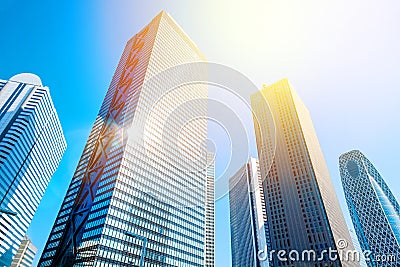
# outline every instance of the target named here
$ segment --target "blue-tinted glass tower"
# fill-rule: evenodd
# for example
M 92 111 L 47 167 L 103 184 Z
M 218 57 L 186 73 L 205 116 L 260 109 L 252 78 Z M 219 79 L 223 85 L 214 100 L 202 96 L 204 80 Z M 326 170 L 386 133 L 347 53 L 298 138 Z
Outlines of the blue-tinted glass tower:
M 259 255 L 265 256 L 268 252 L 267 251 L 268 226 L 267 221 L 264 196 L 258 161 L 252 157 L 248 162 L 241 167 L 229 180 L 229 192 L 230 214 L 232 262 L 232 267 L 239 267 L 243 266 L 254 267 L 265 267 L 269 266 L 267 258 L 261 261 Z M 260 250 L 263 253 L 259 254 Z
M 32 74 L 18 74 L 8 80 L 0 80 L 0 206 L 1 210 L 0 225 L 0 266 L 10 266 L 13 257 L 19 248 L 42 197 L 53 174 L 56 170 L 66 148 L 66 144 L 60 123 L 50 95 L 49 88 L 42 86 L 40 78 Z
M 370 161 L 358 150 L 354 150 L 343 154 L 339 158 L 340 173 L 347 203 L 357 236 L 363 251 L 367 250 L 373 252 L 366 258 L 368 266 L 399 266 L 400 262 L 400 208 L 398 203 L 388 186 Z M 385 261 L 379 260 L 384 257 Z
M 177 73 L 164 72 L 178 65 L 196 62 L 204 62 L 205 58 L 192 41 L 166 12 L 161 12 L 145 27 L 128 41 L 95 122 L 39 262 L 39 266 L 198 266 L 204 266 L 206 246 L 208 240 L 206 224 L 207 218 L 212 219 L 206 207 L 207 156 L 205 142 L 207 131 L 207 121 L 191 119 L 207 117 L 207 101 L 200 101 L 195 105 L 192 100 L 207 99 L 207 86 L 203 84 L 187 84 L 183 86 L 166 88 L 171 81 L 181 81 L 184 76 L 201 73 L 200 69 L 186 69 L 185 73 Z

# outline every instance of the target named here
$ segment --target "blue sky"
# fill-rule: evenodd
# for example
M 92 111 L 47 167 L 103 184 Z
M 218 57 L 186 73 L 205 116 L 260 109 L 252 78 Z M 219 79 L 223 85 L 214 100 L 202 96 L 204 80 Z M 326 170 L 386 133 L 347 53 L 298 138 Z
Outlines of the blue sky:
M 312 0 L 296 1 L 287 0 L 271 1 L 215 1 L 207 0 L 135 1 L 131 0 L 41 1 L 3 0 L 0 6 L 0 28 L 2 37 L 0 44 L 0 78 L 5 79 L 22 72 L 31 72 L 40 76 L 44 85 L 49 86 L 67 139 L 68 148 L 61 163 L 48 188 L 29 229 L 29 235 L 41 252 L 46 240 L 89 133 L 126 41 L 163 9 L 170 13 L 210 61 L 221 63 L 234 68 L 246 75 L 260 88 L 263 83 L 270 84 L 284 77 L 288 78 L 309 109 L 343 209 L 347 215 L 337 164 L 339 154 L 354 148 L 360 149 L 377 167 L 396 196 L 400 195 L 398 174 L 400 143 L 399 88 L 400 48 L 400 4 L 395 0 L 345 1 Z M 228 208 L 226 198 L 217 202 L 217 266 L 230 266 Z M 221 144 L 220 161 L 225 163 L 225 146 Z M 225 167 L 217 163 L 217 172 Z

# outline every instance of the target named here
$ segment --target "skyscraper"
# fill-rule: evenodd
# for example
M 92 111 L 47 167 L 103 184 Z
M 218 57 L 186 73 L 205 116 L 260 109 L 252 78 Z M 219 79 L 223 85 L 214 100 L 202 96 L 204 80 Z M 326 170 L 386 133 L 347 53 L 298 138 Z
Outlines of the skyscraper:
M 275 266 L 308 266 L 312 265 L 345 266 L 359 265 L 352 261 L 338 260 L 332 261 L 324 250 L 332 250 L 341 249 L 345 253 L 354 249 L 351 240 L 319 143 L 308 111 L 289 83 L 286 78 L 270 86 L 264 86 L 261 91 L 254 94 L 251 98 L 252 109 L 259 121 L 254 122 L 261 174 L 264 190 L 269 228 L 269 251 L 275 251 L 284 250 L 288 253 L 292 250 L 299 252 L 299 256 L 293 255 L 291 260 L 287 254 L 284 262 L 276 256 L 278 254 L 272 255 L 271 263 Z M 306 255 L 302 256 L 303 251 L 315 251 L 316 257 Z M 270 109 L 274 120 L 265 115 Z M 275 134 L 269 130 L 275 128 Z M 321 259 L 314 260 L 322 255 Z
M 353 246 L 354 244 L 355 252 L 356 250 L 358 254 L 359 252 L 360 258 L 359 256 L 360 262 L 360 267 L 366 267 L 368 266 L 366 262 L 365 256 L 362 250 L 356 234 L 354 230 L 353 229 L 349 229 L 350 236 L 352 240 Z
M 215 153 L 207 151 L 207 169 L 206 192 L 206 199 L 205 222 L 205 262 L 204 267 L 215 267 Z
M 347 203 L 358 240 L 363 251 L 367 250 L 373 252 L 367 256 L 367 266 L 397 266 L 400 262 L 400 206 L 386 183 L 370 161 L 358 150 L 354 150 L 343 154 L 339 157 L 339 164 L 341 177 Z M 383 257 L 390 259 L 383 262 Z M 382 257 L 382 261 L 378 260 Z
M 37 249 L 31 241 L 27 236 L 25 236 L 21 243 L 21 244 L 11 264 L 11 267 L 31 267 L 35 256 L 37 251 Z
M 24 73 L 16 75 L 8 80 L 0 80 L 0 207 L 2 211 L 0 219 L 0 266 L 10 266 L 13 257 L 18 249 L 50 180 L 58 165 L 66 148 L 66 144 L 60 123 L 50 95 L 49 88 L 43 86 L 39 76 Z
M 206 191 L 206 149 L 207 121 L 202 119 L 207 116 L 207 101 L 190 102 L 196 99 L 207 99 L 207 86 L 203 84 L 187 84 L 173 88 L 164 86 L 172 80 L 179 80 L 192 71 L 203 71 L 190 69 L 183 73 L 170 72 L 168 76 L 164 71 L 180 64 L 205 61 L 204 57 L 189 38 L 167 13 L 161 12 L 143 29 L 128 41 L 97 117 L 82 155 L 38 265 L 41 266 L 203 266 L 205 259 L 205 213 Z
M 238 267 L 245 266 L 252 267 L 269 266 L 268 261 L 260 260 L 260 255 L 265 256 L 266 250 L 268 228 L 262 183 L 259 171 L 259 165 L 256 159 L 252 158 L 243 166 L 230 178 L 229 183 L 230 222 L 231 226 L 231 237 L 232 267 Z M 264 251 L 261 253 L 258 251 Z

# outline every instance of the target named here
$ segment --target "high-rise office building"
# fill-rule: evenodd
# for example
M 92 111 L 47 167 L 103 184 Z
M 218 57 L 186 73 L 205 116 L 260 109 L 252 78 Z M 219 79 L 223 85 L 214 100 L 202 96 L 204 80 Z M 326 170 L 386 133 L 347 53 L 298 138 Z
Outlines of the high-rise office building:
M 366 264 L 365 256 L 359 242 L 356 234 L 354 230 L 353 229 L 349 229 L 350 236 L 356 252 L 358 253 L 359 257 L 359 259 L 360 267 L 368 267 L 367 262 Z
M 204 267 L 215 267 L 215 153 L 207 151 L 207 169 L 206 192 L 206 199 L 205 222 L 205 262 Z
M 66 148 L 66 143 L 60 123 L 50 95 L 49 88 L 44 86 L 38 76 L 26 73 L 16 75 L 8 80 L 0 80 L 0 206 L 1 210 L 0 225 L 0 266 L 10 266 L 13 257 L 18 249 L 50 180 L 58 165 Z
M 230 178 L 229 183 L 230 222 L 231 228 L 231 238 L 232 266 L 237 267 L 245 266 L 252 267 L 257 267 L 268 266 L 268 260 L 262 260 L 267 252 L 267 248 L 268 228 L 262 182 L 259 170 L 258 160 L 252 158 L 243 166 Z
M 11 267 L 31 267 L 33 263 L 33 260 L 36 254 L 37 250 L 37 249 L 31 241 L 27 236 L 25 236 L 21 243 L 21 244 L 16 254 L 13 259 L 12 264 L 11 262 Z
M 363 251 L 370 251 L 373 253 L 367 253 L 367 266 L 398 266 L 400 263 L 400 206 L 386 183 L 370 161 L 358 150 L 354 150 L 343 154 L 339 157 L 339 164 L 341 177 L 347 203 L 358 240 Z
M 309 113 L 307 109 L 289 83 L 286 78 L 270 86 L 265 86 L 251 97 L 251 103 L 254 114 L 254 122 L 261 174 L 264 190 L 269 228 L 269 251 L 276 251 L 283 250 L 287 252 L 293 250 L 298 251 L 300 255 L 293 255 L 291 260 L 288 255 L 279 258 L 277 254 L 272 255 L 271 264 L 275 266 L 326 266 L 348 266 L 359 265 L 355 262 L 337 259 L 333 261 L 324 250 L 332 250 L 341 249 L 343 253 L 354 249 L 351 240 L 346 223 L 337 198 Z M 317 261 L 313 255 L 309 256 L 301 253 L 311 250 L 316 253 Z M 273 121 L 269 116 L 265 116 L 268 112 L 272 113 Z M 288 260 L 283 262 L 282 258 Z
M 167 74 L 163 71 L 180 64 L 205 61 L 204 57 L 191 40 L 166 12 L 161 12 L 143 29 L 128 41 L 95 122 L 62 205 L 39 262 L 40 266 L 204 266 L 205 250 L 206 152 L 207 121 L 203 119 L 207 116 L 207 101 L 191 102 L 197 99 L 207 99 L 207 85 L 192 83 L 171 88 L 164 86 L 172 80 L 180 81 L 192 72 L 202 72 L 202 69 L 185 69 L 185 73 L 171 72 Z

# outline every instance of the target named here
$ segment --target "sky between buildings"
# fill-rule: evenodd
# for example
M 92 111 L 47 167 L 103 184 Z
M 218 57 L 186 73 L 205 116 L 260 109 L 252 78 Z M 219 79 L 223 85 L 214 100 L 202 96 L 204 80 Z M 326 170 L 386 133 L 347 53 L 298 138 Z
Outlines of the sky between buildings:
M 359 149 L 374 163 L 398 199 L 400 195 L 400 185 L 398 174 L 400 143 L 398 139 L 400 135 L 400 82 L 398 78 L 400 73 L 400 4 L 394 0 L 339 0 L 335 1 L 319 0 L 239 1 L 235 0 L 147 1 L 120 0 L 116 1 L 95 0 L 87 1 L 45 1 L 3 0 L 0 6 L 0 78 L 5 79 L 22 72 L 31 72 L 40 76 L 44 85 L 49 86 L 66 136 L 68 147 L 60 166 L 52 180 L 30 227 L 29 235 L 41 253 L 95 118 L 127 40 L 135 34 L 163 9 L 175 19 L 210 61 L 223 64 L 236 69 L 248 77 L 260 88 L 263 83 L 269 84 L 287 77 L 310 111 L 343 210 L 348 218 L 338 170 L 338 156 L 348 150 Z M 217 202 L 216 216 L 217 222 L 216 234 L 217 240 L 216 267 L 230 266 L 229 212 L 227 196 Z M 222 173 L 228 160 L 227 138 L 223 137 L 218 141 L 217 174 Z M 256 150 L 252 146 L 251 155 Z

